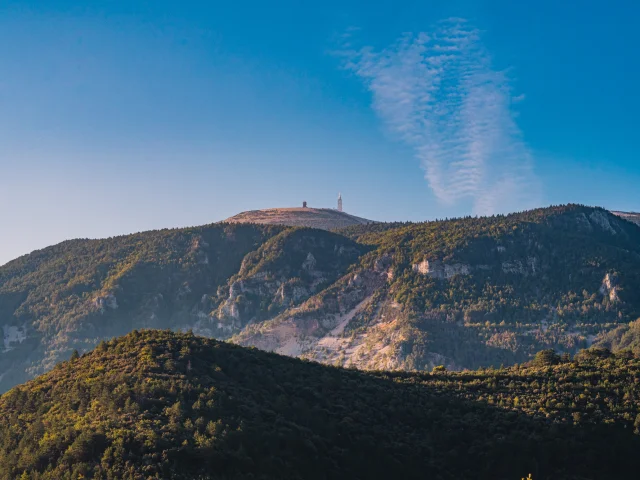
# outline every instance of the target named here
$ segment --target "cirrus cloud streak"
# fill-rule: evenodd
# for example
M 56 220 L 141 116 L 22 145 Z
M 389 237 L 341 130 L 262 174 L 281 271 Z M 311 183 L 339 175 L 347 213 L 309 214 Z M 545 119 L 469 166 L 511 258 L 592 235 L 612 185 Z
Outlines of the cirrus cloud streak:
M 482 44 L 479 31 L 462 19 L 448 19 L 438 24 L 432 31 L 404 35 L 390 47 L 377 52 L 371 47 L 353 48 L 350 43 L 352 35 L 347 35 L 340 54 L 344 60 L 344 66 L 360 78 L 372 94 L 372 106 L 387 128 L 404 143 L 412 148 L 424 169 L 426 180 L 440 202 L 447 205 L 454 205 L 462 201 L 472 201 L 474 213 L 482 215 L 531 208 L 539 201 L 539 183 L 532 169 L 532 155 L 515 120 L 514 104 L 524 97 L 513 97 L 509 78 L 506 72 L 493 69 L 490 55 Z

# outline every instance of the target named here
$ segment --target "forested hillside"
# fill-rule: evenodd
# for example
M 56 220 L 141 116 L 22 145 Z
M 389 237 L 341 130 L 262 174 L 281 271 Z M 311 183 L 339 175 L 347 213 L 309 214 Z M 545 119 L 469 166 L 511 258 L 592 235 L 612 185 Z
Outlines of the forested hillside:
M 316 297 L 267 323 L 250 326 L 234 339 L 239 343 L 341 365 L 365 368 L 403 369 L 428 369 L 441 362 L 452 368 L 472 368 L 527 360 L 538 351 L 549 347 L 570 353 L 605 340 L 604 335 L 640 317 L 640 228 L 603 210 L 575 205 L 567 205 L 502 216 L 457 219 L 395 226 L 382 224 L 348 228 L 346 235 L 373 248 L 350 274 Z
M 93 348 L 100 340 L 127 333 L 136 328 L 192 329 L 206 335 L 225 338 L 255 317 L 268 316 L 305 299 L 339 277 L 367 248 L 336 234 L 319 230 L 285 228 L 281 226 L 240 224 L 216 224 L 202 227 L 147 232 L 101 240 L 72 240 L 22 257 L 0 268 L 0 322 L 5 342 L 0 344 L 0 391 L 50 369 L 56 362 L 69 357 L 74 348 L 83 351 Z M 269 291 L 269 303 L 259 295 Z
M 640 360 L 628 352 L 614 355 L 605 350 L 588 350 L 572 359 L 543 351 L 530 366 L 457 373 L 437 369 L 432 373 L 361 372 L 324 366 L 184 334 L 145 330 L 100 344 L 93 352 L 60 364 L 52 371 L 0 396 L 0 479 L 27 478 L 33 480 L 76 478 L 117 479 L 360 479 L 417 478 L 517 480 L 531 473 L 534 480 L 635 478 L 639 466 L 636 453 L 640 445 Z
M 567 205 L 502 216 L 456 219 L 416 224 L 397 223 L 358 225 L 332 232 L 274 225 L 228 224 L 149 232 L 101 240 L 73 240 L 32 253 L 0 267 L 0 326 L 4 337 L 0 347 L 0 391 L 50 369 L 58 360 L 68 358 L 74 349 L 85 352 L 102 340 L 140 328 L 190 329 L 199 334 L 332 364 L 366 369 L 427 370 L 442 363 L 451 369 L 506 365 L 531 359 L 537 351 L 549 348 L 571 353 L 592 345 L 639 348 L 632 322 L 640 318 L 640 227 L 601 209 Z

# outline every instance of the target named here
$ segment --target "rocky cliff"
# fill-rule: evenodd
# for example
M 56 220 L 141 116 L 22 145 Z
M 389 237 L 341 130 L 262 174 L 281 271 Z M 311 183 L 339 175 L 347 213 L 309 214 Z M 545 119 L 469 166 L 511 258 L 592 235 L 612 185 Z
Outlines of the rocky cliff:
M 618 216 L 636 224 L 640 225 L 640 213 L 626 212 L 613 211 L 612 213 Z

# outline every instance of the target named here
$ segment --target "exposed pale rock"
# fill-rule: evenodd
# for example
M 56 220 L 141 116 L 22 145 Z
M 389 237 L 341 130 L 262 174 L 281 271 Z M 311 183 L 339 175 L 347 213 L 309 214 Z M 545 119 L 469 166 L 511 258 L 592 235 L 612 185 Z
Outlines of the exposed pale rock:
M 103 314 L 107 308 L 114 310 L 118 308 L 117 300 L 115 296 L 111 293 L 105 295 L 99 296 L 94 299 L 94 306 L 100 310 Z
M 589 219 L 590 217 L 591 221 L 601 227 L 604 230 L 614 235 L 617 234 L 616 230 L 612 227 L 607 215 L 600 211 L 595 211 L 590 214 Z
M 15 343 L 22 343 L 26 338 L 26 328 L 23 326 L 7 325 L 2 326 L 3 336 L 3 343 L 5 351 L 10 351 Z
M 445 264 L 439 260 L 424 260 L 421 262 L 412 266 L 413 270 L 422 274 L 427 275 L 433 278 L 444 279 L 449 279 L 456 275 L 468 275 L 471 271 L 470 265 L 458 263 L 454 264 Z
M 617 302 L 620 300 L 618 293 L 619 289 L 617 285 L 617 277 L 608 273 L 607 273 L 604 278 L 601 286 L 599 290 L 601 294 L 608 297 L 611 302 Z
M 229 292 L 228 297 L 224 303 L 220 307 L 216 313 L 217 319 L 231 318 L 238 320 L 240 316 L 238 307 L 236 302 L 236 298 L 244 291 L 242 281 L 236 281 L 231 284 L 229 288 Z

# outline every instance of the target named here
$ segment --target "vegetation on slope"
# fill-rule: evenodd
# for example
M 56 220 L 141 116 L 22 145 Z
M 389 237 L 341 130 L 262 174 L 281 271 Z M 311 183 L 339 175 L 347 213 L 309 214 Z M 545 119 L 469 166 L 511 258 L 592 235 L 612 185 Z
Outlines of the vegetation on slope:
M 267 239 L 279 233 L 284 228 L 275 226 L 231 225 L 216 224 L 203 227 L 154 231 L 100 240 L 74 240 L 31 253 L 0 267 L 0 328 L 6 330 L 12 327 L 22 329 L 27 337 L 23 342 L 0 347 L 0 390 L 25 380 L 27 372 L 33 375 L 48 370 L 61 358 L 67 358 L 74 348 L 85 350 L 91 348 L 102 338 L 125 334 L 135 328 L 152 327 L 159 328 L 192 326 L 191 311 L 206 293 L 215 295 L 217 288 L 238 271 L 243 258 Z
M 448 327 L 458 332 L 461 326 L 475 331 L 482 343 L 514 354 L 516 360 L 525 360 L 538 350 L 550 347 L 571 351 L 584 348 L 598 333 L 640 318 L 640 229 L 600 209 L 569 205 L 504 216 L 459 219 L 406 226 L 381 233 L 364 233 L 358 241 L 378 245 L 375 253 L 363 258 L 362 265 L 369 268 L 381 254 L 393 257 L 393 278 L 389 287 L 395 300 L 414 313 L 413 322 L 419 329 L 441 330 Z M 458 268 L 463 272 L 443 279 L 416 269 L 424 261 Z M 471 367 L 463 358 L 458 357 L 458 363 Z M 452 352 L 450 347 L 440 353 Z
M 230 333 L 236 333 L 248 323 L 254 323 L 271 318 L 285 309 L 300 304 L 312 295 L 321 291 L 334 282 L 369 249 L 340 235 L 321 230 L 302 228 L 293 228 L 284 231 L 268 240 L 256 250 L 246 255 L 239 272 L 228 281 L 228 288 L 222 289 L 217 299 L 225 302 L 216 314 L 224 331 L 217 332 L 216 338 L 225 338 Z
M 456 478 L 518 479 L 530 472 L 537 479 L 610 479 L 635 474 L 640 422 L 640 360 L 632 355 L 613 355 L 605 351 L 589 351 L 572 361 L 549 352 L 539 355 L 534 366 L 451 374 L 438 368 L 433 374 L 365 373 L 328 367 L 193 336 L 162 331 L 142 331 L 101 344 L 92 352 L 59 365 L 52 371 L 0 396 L 0 478 L 51 479 L 261 479 Z
M 150 232 L 102 240 L 75 240 L 45 249 L 0 267 L 0 326 L 6 342 L 0 344 L 0 391 L 48 369 L 76 349 L 85 352 L 101 340 L 139 328 L 192 329 L 200 334 L 224 339 L 239 333 L 245 343 L 283 351 L 345 366 L 421 370 L 443 363 L 452 368 L 472 368 L 526 361 L 541 349 L 553 348 L 570 353 L 597 343 L 615 349 L 636 344 L 628 324 L 640 317 L 640 228 L 601 209 L 568 205 L 503 216 L 458 219 L 416 224 L 379 224 L 355 226 L 340 230 L 344 235 L 322 231 L 247 224 L 217 224 L 204 227 Z M 293 335 L 301 336 L 316 350 L 304 351 Z M 326 334 L 333 337 L 323 344 L 323 352 L 314 347 Z M 274 327 L 281 329 L 280 335 L 270 335 Z
M 388 369 L 423 370 L 444 362 L 451 368 L 473 368 L 527 361 L 539 350 L 550 348 L 571 352 L 605 341 L 605 334 L 640 317 L 640 229 L 604 210 L 576 205 L 566 205 L 501 216 L 457 219 L 417 224 L 382 224 L 354 227 L 340 231 L 373 248 L 347 276 L 305 303 L 269 322 L 250 327 L 234 338 L 239 343 L 301 356 L 338 365 Z M 338 327 L 343 318 L 352 317 L 347 325 Z M 605 344 L 617 349 L 619 344 L 609 342 Z
M 244 223 L 284 225 L 294 227 L 307 227 L 311 228 L 329 230 L 356 225 L 361 225 L 375 223 L 370 220 L 354 216 L 344 212 L 329 208 L 311 208 L 303 207 L 301 208 L 277 208 L 261 210 L 246 211 L 229 218 L 224 221 L 227 223 Z

